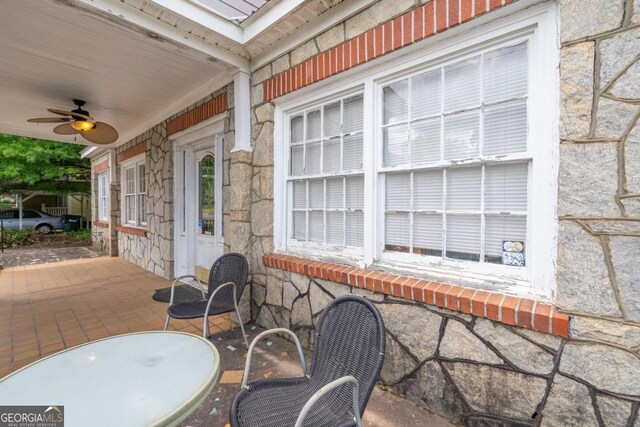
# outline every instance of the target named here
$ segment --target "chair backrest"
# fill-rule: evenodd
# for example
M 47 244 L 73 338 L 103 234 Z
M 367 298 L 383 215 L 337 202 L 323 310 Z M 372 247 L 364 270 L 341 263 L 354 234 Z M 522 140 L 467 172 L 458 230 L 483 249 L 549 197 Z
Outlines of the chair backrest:
M 236 284 L 236 304 L 240 299 L 247 281 L 249 268 L 247 260 L 242 254 L 236 253 L 229 253 L 222 256 L 215 261 L 210 271 L 207 296 L 211 295 L 214 290 L 221 285 L 227 282 L 232 282 Z M 225 287 L 217 294 L 215 299 L 219 303 L 225 303 L 233 307 L 233 291 L 231 287 Z
M 368 300 L 360 296 L 348 295 L 334 300 L 322 312 L 317 323 L 310 374 L 311 380 L 326 383 L 347 375 L 353 375 L 359 382 L 360 414 L 363 414 L 368 400 L 381 371 L 385 353 L 385 332 L 383 319 L 375 306 Z M 344 406 L 350 406 L 352 389 L 347 385 L 340 388 L 330 400 L 334 402 L 344 402 Z M 338 412 L 342 409 L 335 408 Z

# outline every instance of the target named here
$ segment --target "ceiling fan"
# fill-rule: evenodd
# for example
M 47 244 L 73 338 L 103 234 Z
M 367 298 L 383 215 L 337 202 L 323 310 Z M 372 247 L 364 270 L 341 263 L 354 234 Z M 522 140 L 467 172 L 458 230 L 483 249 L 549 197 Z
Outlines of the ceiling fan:
M 118 138 L 118 132 L 110 125 L 106 123 L 96 121 L 90 116 L 88 111 L 82 109 L 86 102 L 78 99 L 72 99 L 77 108 L 73 110 L 67 110 L 52 108 L 47 109 L 50 112 L 64 117 L 57 117 L 35 118 L 29 119 L 28 122 L 37 123 L 64 123 L 53 128 L 53 132 L 60 135 L 68 135 L 79 134 L 88 141 L 97 144 L 109 144 L 115 142 Z

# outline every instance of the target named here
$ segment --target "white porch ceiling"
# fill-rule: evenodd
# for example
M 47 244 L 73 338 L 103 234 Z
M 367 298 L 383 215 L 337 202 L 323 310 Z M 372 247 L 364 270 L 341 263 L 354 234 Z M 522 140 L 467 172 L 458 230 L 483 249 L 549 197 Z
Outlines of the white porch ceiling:
M 226 83 L 229 79 L 233 68 L 204 53 L 142 29 L 125 21 L 72 1 L 54 0 L 1 0 L 0 35 L 0 132 L 73 143 L 74 138 L 55 135 L 52 131 L 54 125 L 27 123 L 28 118 L 56 116 L 45 110 L 51 108 L 73 109 L 72 97 L 87 100 L 86 108 L 96 120 L 112 124 L 120 133 L 119 144 L 175 112 L 176 106 L 184 107 L 202 97 L 204 88 L 215 86 L 217 80 Z M 78 136 L 78 143 L 89 144 Z

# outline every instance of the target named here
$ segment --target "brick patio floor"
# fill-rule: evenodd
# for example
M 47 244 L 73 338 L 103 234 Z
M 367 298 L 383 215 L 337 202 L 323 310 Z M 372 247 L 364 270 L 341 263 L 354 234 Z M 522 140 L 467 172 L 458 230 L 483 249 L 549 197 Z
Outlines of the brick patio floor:
M 123 333 L 162 329 L 166 313 L 167 304 L 156 302 L 151 298 L 155 289 L 170 286 L 171 282 L 119 258 L 104 257 L 69 260 L 60 262 L 10 267 L 0 271 L 0 378 L 17 369 L 40 358 L 63 349 L 93 340 Z M 190 321 L 173 319 L 170 328 L 197 334 L 202 334 L 202 319 Z M 229 329 L 232 325 L 227 315 L 211 317 L 211 334 Z

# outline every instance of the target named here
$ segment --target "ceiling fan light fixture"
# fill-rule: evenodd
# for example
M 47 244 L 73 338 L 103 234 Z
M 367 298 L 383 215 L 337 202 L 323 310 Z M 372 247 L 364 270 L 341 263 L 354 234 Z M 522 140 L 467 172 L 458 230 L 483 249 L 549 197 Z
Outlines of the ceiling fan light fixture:
M 95 126 L 95 124 L 89 121 L 81 120 L 76 120 L 74 121 L 69 123 L 73 128 L 79 131 L 87 131 L 93 129 Z

